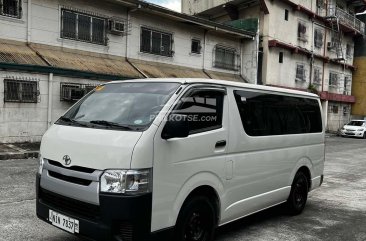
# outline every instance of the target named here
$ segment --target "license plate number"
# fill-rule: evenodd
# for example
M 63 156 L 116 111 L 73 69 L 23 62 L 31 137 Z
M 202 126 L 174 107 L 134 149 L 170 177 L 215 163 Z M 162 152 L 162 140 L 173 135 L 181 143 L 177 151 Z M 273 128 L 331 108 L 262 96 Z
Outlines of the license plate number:
M 71 233 L 79 233 L 79 221 L 75 219 L 71 218 L 56 212 L 52 210 L 49 210 L 49 220 L 52 224 L 53 225 Z

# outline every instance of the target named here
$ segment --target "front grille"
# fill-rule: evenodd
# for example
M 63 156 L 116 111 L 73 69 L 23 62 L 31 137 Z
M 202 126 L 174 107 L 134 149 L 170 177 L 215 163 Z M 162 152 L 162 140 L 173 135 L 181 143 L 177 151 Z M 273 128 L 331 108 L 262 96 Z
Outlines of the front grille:
M 133 225 L 131 223 L 127 222 L 122 222 L 119 224 L 118 231 L 118 236 L 124 241 L 132 241 L 133 239 Z
M 40 188 L 39 193 L 39 198 L 41 202 L 55 209 L 55 211 L 59 210 L 71 215 L 72 216 L 84 218 L 91 220 L 95 220 L 99 218 L 100 214 L 100 208 L 99 206 L 87 203 L 73 199 L 48 191 L 44 189 Z
M 79 178 L 63 175 L 59 173 L 51 171 L 48 171 L 49 175 L 54 178 L 62 180 L 68 182 L 76 184 L 85 186 L 89 186 L 92 182 L 91 180 L 87 180 Z
M 96 170 L 94 169 L 78 166 L 76 166 L 66 167 L 64 166 L 60 163 L 56 161 L 50 160 L 48 160 L 48 163 L 51 165 L 59 167 L 66 169 L 80 172 L 88 173 L 92 173 Z

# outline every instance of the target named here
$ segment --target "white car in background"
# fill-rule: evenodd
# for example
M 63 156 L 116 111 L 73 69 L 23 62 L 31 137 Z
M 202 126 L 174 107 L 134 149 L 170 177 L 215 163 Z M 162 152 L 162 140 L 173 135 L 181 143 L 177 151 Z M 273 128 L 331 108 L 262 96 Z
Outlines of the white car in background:
M 351 120 L 348 124 L 344 125 L 341 130 L 341 136 L 351 136 L 358 137 L 366 139 L 366 120 Z

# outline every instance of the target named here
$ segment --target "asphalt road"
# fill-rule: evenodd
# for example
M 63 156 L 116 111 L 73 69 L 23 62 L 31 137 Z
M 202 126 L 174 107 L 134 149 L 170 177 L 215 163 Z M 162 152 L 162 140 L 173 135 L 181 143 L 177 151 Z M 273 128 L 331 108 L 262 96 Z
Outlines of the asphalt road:
M 287 216 L 281 206 L 267 210 L 227 225 L 218 229 L 216 236 L 216 241 L 226 241 L 289 240 L 293 241 L 300 240 L 362 241 L 366 241 L 366 140 L 332 137 L 327 139 L 325 179 L 322 187 L 310 193 L 307 206 L 303 214 L 293 217 Z M 35 215 L 35 175 L 38 163 L 34 158 L 26 160 L 14 160 L 0 161 L 0 241 L 36 240 L 59 241 L 79 241 L 81 240 L 37 219 Z

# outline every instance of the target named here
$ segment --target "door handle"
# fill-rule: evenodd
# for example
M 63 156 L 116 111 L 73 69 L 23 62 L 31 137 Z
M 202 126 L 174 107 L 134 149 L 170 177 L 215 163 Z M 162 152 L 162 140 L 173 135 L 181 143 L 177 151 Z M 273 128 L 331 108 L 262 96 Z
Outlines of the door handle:
M 225 147 L 226 145 L 226 140 L 220 140 L 222 141 L 218 141 L 215 146 L 215 148 Z

